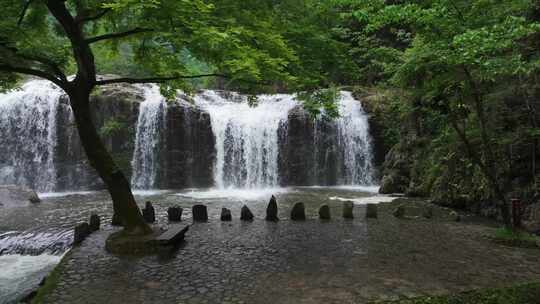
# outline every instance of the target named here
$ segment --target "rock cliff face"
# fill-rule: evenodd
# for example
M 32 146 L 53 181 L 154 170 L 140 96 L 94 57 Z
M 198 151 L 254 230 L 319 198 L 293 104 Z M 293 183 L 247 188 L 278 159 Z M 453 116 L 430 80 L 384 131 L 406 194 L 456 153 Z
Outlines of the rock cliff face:
M 143 100 L 143 95 L 141 90 L 133 86 L 112 86 L 104 88 L 98 95 L 92 97 L 91 102 L 94 123 L 105 144 L 129 179 L 131 175 L 131 158 L 133 151 L 134 132 L 138 114 L 139 105 Z M 57 191 L 83 189 L 98 189 L 103 188 L 102 182 L 93 169 L 89 165 L 78 135 L 69 104 L 69 100 L 63 96 L 57 114 L 57 145 L 55 151 L 55 160 L 57 176 Z
M 325 117 L 315 120 L 299 105 L 292 109 L 288 114 L 287 123 L 280 126 L 279 133 L 280 152 L 279 156 L 280 176 L 280 183 L 282 186 L 289 185 L 336 185 L 340 183 L 339 178 L 343 176 L 344 170 L 343 154 L 344 152 L 339 146 L 339 134 L 336 121 Z
M 161 188 L 210 187 L 213 183 L 212 166 L 215 157 L 214 146 L 214 140 L 208 113 L 182 100 L 179 100 L 170 104 L 167 110 L 167 115 L 164 133 L 164 144 L 160 151 L 159 162 L 160 172 L 157 178 L 157 186 Z M 134 150 L 135 133 L 140 103 L 144 101 L 144 95 L 141 89 L 135 86 L 113 86 L 105 88 L 91 100 L 94 122 L 105 144 L 129 179 L 132 173 L 131 162 Z M 89 166 L 73 120 L 67 98 L 63 97 L 57 115 L 57 145 L 55 159 L 57 175 L 57 191 L 84 189 L 98 189 L 103 188 L 103 184 L 93 169 Z
M 313 183 L 312 172 L 314 161 L 313 147 L 314 139 L 314 126 L 313 122 L 301 106 L 297 106 L 289 112 L 286 124 L 281 124 L 278 132 L 279 136 L 279 143 L 280 147 L 279 160 L 280 184 L 284 186 L 287 185 L 308 185 Z
M 199 108 L 185 101 L 180 101 L 168 107 L 165 141 L 165 148 L 163 151 L 163 163 L 159 183 L 162 188 L 170 188 L 174 189 L 192 187 L 209 187 L 213 185 L 213 165 L 215 161 L 215 139 L 212 131 L 209 114 L 203 111 Z

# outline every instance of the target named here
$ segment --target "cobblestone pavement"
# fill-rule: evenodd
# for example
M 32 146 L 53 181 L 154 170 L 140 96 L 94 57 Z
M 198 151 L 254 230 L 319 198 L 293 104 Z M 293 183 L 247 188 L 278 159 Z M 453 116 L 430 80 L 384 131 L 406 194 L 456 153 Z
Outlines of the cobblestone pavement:
M 363 207 L 355 208 L 356 216 L 354 220 L 335 219 L 327 222 L 312 219 L 302 222 L 282 221 L 274 223 L 258 219 L 252 222 L 242 222 L 236 219 L 232 222 L 223 223 L 213 219 L 209 222 L 192 225 L 183 246 L 173 253 L 139 258 L 119 258 L 105 252 L 103 245 L 110 229 L 94 233 L 79 247 L 74 248 L 62 263 L 60 283 L 46 299 L 46 303 L 330 303 L 363 303 L 371 299 L 392 299 L 403 296 L 414 296 L 424 294 L 436 294 L 482 287 L 504 285 L 523 281 L 540 280 L 540 250 L 512 248 L 494 244 L 484 237 L 495 229 L 482 225 L 431 220 L 397 220 L 391 214 L 391 204 L 381 205 L 379 219 L 363 220 Z

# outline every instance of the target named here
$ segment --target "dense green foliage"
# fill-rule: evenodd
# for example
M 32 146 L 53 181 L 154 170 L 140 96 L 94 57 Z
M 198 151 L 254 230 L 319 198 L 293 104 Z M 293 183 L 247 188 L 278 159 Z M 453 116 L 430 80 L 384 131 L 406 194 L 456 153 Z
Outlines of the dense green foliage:
M 406 173 L 407 189 L 411 194 L 423 194 L 435 196 L 441 202 L 451 204 L 456 202 L 465 203 L 493 198 L 501 203 L 510 195 L 523 195 L 529 203 L 538 199 L 538 123 L 539 116 L 536 110 L 539 95 L 537 82 L 540 53 L 538 48 L 540 27 L 538 2 L 527 0 L 499 1 L 495 0 L 455 1 L 446 0 L 390 1 L 375 0 L 371 1 L 339 1 L 340 5 L 349 9 L 341 32 L 351 43 L 351 48 L 364 72 L 364 85 L 375 85 L 386 88 L 388 111 L 395 111 L 397 102 L 402 120 L 400 143 L 395 148 L 395 154 L 402 153 L 414 161 Z

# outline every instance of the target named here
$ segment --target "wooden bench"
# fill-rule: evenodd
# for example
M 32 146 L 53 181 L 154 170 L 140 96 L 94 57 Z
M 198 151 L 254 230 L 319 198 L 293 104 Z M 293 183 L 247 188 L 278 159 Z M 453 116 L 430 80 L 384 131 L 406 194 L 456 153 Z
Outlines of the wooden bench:
M 174 224 L 176 225 L 171 225 L 169 229 L 157 237 L 156 237 L 155 241 L 160 245 L 172 245 L 177 244 L 183 240 L 185 234 L 188 230 L 190 225 L 186 224 Z

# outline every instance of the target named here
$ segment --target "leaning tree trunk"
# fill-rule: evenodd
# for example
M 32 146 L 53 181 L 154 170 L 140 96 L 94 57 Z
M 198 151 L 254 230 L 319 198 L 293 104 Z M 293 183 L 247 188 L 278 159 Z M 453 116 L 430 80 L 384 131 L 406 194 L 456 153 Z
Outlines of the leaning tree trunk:
M 70 98 L 71 109 L 72 108 L 80 138 L 90 164 L 97 172 L 105 184 L 111 196 L 113 203 L 114 212 L 119 218 L 126 231 L 135 234 L 145 234 L 150 232 L 151 230 L 144 220 L 142 216 L 131 191 L 130 185 L 127 179 L 123 173 L 118 167 L 102 142 L 91 119 L 89 98 L 90 90 L 82 89 L 74 87 L 68 94 Z

